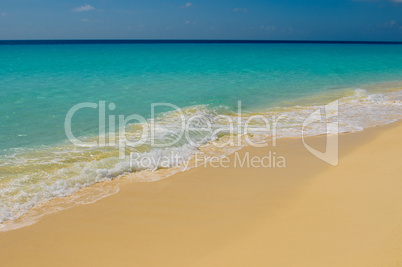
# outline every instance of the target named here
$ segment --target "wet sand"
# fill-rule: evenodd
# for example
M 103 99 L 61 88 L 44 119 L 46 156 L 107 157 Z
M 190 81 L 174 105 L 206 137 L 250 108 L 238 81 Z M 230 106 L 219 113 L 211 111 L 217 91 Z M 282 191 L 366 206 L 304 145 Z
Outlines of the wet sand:
M 374 128 L 357 133 L 340 135 L 340 163 L 334 168 L 311 155 L 297 138 L 279 140 L 276 147 L 258 148 L 247 147 L 239 151 L 237 156 L 266 156 L 271 152 L 286 159 L 286 168 L 241 168 L 232 166 L 228 168 L 199 167 L 156 182 L 148 183 L 131 183 L 122 185 L 119 193 L 88 205 L 80 205 L 42 218 L 35 224 L 15 230 L 0 233 L 0 252 L 1 266 L 201 266 L 402 266 L 402 165 L 401 122 Z M 325 143 L 325 136 L 307 138 L 307 143 L 313 147 L 322 149 Z M 232 164 L 236 159 L 234 154 L 228 157 Z

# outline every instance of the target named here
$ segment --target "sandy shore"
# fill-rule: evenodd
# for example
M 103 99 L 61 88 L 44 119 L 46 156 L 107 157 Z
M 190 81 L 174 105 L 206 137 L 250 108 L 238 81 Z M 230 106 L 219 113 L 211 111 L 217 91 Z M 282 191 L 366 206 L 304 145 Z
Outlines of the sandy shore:
M 0 266 L 245 266 L 402 266 L 402 144 L 401 140 L 402 123 L 374 128 L 358 133 L 340 135 L 340 164 L 336 167 L 329 166 L 311 155 L 304 147 L 300 139 L 280 140 L 275 148 L 244 148 L 239 155 L 265 156 L 270 151 L 286 158 L 286 168 L 226 168 L 200 167 L 154 183 L 134 183 L 123 185 L 119 194 L 100 200 L 94 204 L 77 206 L 55 214 L 45 216 L 36 224 L 16 230 L 0 233 Z M 323 147 L 325 137 L 312 137 L 307 140 L 312 147 Z

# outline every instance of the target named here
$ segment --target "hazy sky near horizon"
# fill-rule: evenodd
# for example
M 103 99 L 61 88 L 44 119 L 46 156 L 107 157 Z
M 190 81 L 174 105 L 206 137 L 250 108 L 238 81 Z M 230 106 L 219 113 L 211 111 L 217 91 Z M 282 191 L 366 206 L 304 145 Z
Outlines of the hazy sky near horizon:
M 295 40 L 356 40 L 379 41 L 402 41 L 402 0 L 231 0 L 190 0 L 186 1 L 140 0 L 73 0 L 65 1 L 43 0 L 0 0 L 0 40 L 13 39 L 228 39 Z

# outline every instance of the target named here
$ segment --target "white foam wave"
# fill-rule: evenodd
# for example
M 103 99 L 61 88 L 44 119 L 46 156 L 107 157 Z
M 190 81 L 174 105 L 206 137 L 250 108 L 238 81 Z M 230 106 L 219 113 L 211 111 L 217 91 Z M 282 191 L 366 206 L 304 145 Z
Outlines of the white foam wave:
M 7 151 L 0 159 L 0 187 L 0 223 L 18 218 L 34 207 L 51 199 L 63 197 L 73 194 L 81 189 L 103 181 L 108 181 L 129 173 L 175 167 L 188 161 L 195 153 L 199 153 L 202 146 L 225 136 L 231 129 L 216 131 L 228 127 L 228 121 L 217 115 L 223 114 L 230 115 L 235 123 L 239 123 L 236 119 L 236 114 L 229 114 L 228 109 L 223 107 L 215 108 L 202 105 L 183 109 L 183 113 L 186 119 L 193 118 L 188 135 L 191 141 L 187 138 L 181 137 L 179 133 L 181 128 L 180 117 L 177 112 L 167 112 L 158 117 L 155 122 L 154 141 L 158 144 L 166 143 L 178 138 L 174 145 L 164 148 L 154 148 L 150 140 L 136 148 L 127 147 L 125 153 L 137 159 L 133 162 L 132 158 L 120 159 L 117 147 L 76 147 L 69 145 L 63 145 L 49 148 L 24 150 L 18 149 Z M 360 131 L 368 127 L 391 123 L 402 118 L 402 91 L 371 94 L 363 89 L 356 89 L 352 94 L 339 99 L 339 115 L 317 122 L 304 129 L 304 135 L 318 135 L 326 133 L 326 122 L 338 122 L 340 132 L 347 132 Z M 286 137 L 297 137 L 301 135 L 303 121 L 316 110 L 323 107 L 314 105 L 277 108 L 257 114 L 271 120 L 274 116 L 282 118 L 278 121 L 277 138 Z M 132 140 L 139 138 L 143 125 L 132 124 L 127 134 Z M 242 114 L 240 121 L 240 129 L 236 124 L 234 134 L 242 134 L 241 127 L 254 114 Z M 262 142 L 270 137 L 269 133 L 252 136 L 255 142 Z M 258 126 L 262 125 L 262 121 L 255 120 L 253 125 Z M 228 153 L 228 150 L 219 150 L 218 153 Z M 239 149 L 233 146 L 231 151 Z

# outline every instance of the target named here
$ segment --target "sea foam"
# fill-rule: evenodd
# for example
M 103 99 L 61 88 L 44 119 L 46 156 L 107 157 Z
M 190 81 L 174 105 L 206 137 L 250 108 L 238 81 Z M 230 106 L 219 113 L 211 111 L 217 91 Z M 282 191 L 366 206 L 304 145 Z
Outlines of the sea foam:
M 240 149 L 242 145 L 236 144 L 229 147 L 217 148 L 212 149 L 211 142 L 219 143 L 227 137 L 230 129 L 224 130 L 228 125 L 227 119 L 223 119 L 221 114 L 233 119 L 236 130 L 233 134 L 242 135 L 241 128 L 250 117 L 256 115 L 265 117 L 268 121 L 275 117 L 281 117 L 277 124 L 276 138 L 291 137 L 300 137 L 303 129 L 304 136 L 313 136 L 327 133 L 326 124 L 330 122 L 338 122 L 340 133 L 360 131 L 366 128 L 391 123 L 402 118 L 402 90 L 384 92 L 380 93 L 371 93 L 363 89 L 357 89 L 338 100 L 338 115 L 333 117 L 321 120 L 302 129 L 303 121 L 316 110 L 323 109 L 323 105 L 300 105 L 272 108 L 263 112 L 251 113 L 244 113 L 239 117 L 234 113 L 230 113 L 227 108 L 222 106 L 213 108 L 206 105 L 191 106 L 183 109 L 181 114 L 187 119 L 193 118 L 191 129 L 188 133 L 192 142 L 185 138 L 181 138 L 173 145 L 163 148 L 154 148 L 149 140 L 140 147 L 133 148 L 127 147 L 125 151 L 127 157 L 123 159 L 119 158 L 118 148 L 114 146 L 108 147 L 79 147 L 69 144 L 47 147 L 24 149 L 8 149 L 0 159 L 0 172 L 5 174 L 0 179 L 0 223 L 10 222 L 19 218 L 34 208 L 52 199 L 64 197 L 77 193 L 79 190 L 101 182 L 108 181 L 136 172 L 137 177 L 144 173 L 142 181 L 155 181 L 162 177 L 157 175 L 159 169 L 177 168 L 190 161 L 196 153 L 213 153 L 217 155 L 224 155 Z M 159 144 L 169 142 L 177 137 L 181 128 L 178 112 L 171 111 L 160 114 L 155 121 L 154 141 Z M 138 137 L 143 126 L 134 124 L 129 127 L 128 134 L 133 138 Z M 273 137 L 269 133 L 252 135 L 253 142 L 264 142 Z M 263 125 L 263 121 L 253 120 L 254 126 L 258 127 Z M 167 157 L 170 161 L 160 161 Z

